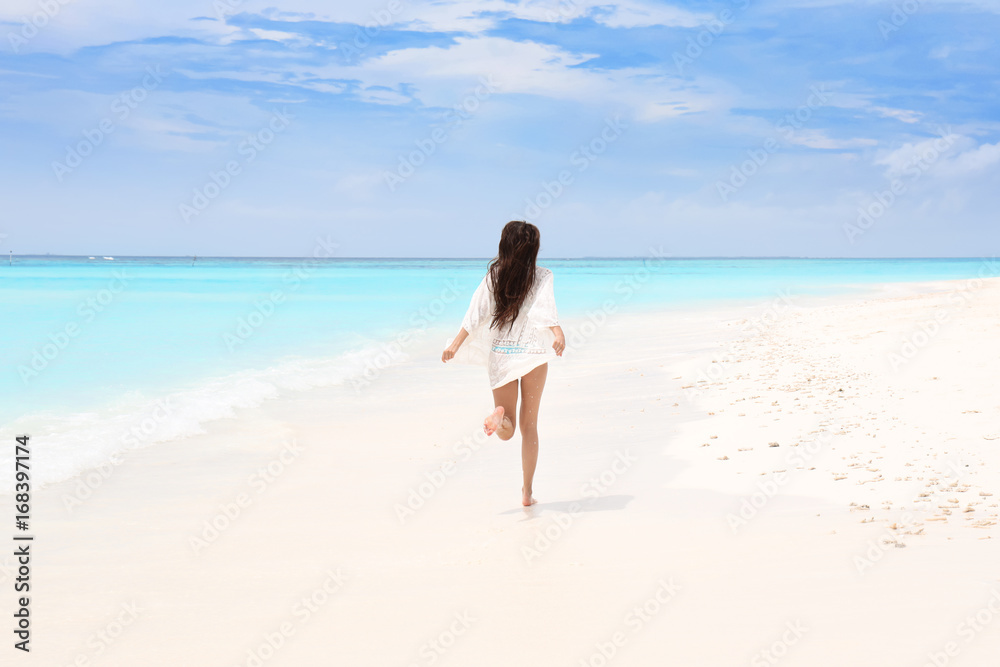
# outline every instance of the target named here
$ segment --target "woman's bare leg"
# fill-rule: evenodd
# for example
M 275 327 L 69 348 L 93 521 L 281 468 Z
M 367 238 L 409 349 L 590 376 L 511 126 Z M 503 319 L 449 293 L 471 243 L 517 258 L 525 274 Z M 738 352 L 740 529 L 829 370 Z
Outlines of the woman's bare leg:
M 539 445 L 537 427 L 537 421 L 541 397 L 547 374 L 547 363 L 536 368 L 521 378 L 521 390 L 522 398 L 520 414 L 520 430 L 522 438 L 522 466 L 523 474 L 522 505 L 529 506 L 536 502 L 532 496 L 533 489 L 532 485 L 537 462 Z
M 515 433 L 518 392 L 518 381 L 515 380 L 493 390 L 494 400 L 497 409 L 487 417 L 484 425 L 488 432 L 493 429 L 502 441 L 510 440 Z

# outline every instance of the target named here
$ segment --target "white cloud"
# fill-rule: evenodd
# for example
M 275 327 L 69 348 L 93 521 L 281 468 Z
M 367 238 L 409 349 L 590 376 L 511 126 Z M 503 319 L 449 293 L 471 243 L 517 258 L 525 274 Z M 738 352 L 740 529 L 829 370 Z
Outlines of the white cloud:
M 651 26 L 696 27 L 705 23 L 713 18 L 713 14 L 703 13 L 695 13 L 679 8 L 661 4 L 630 2 L 619 2 L 608 15 L 594 17 L 597 21 L 613 28 L 626 28 Z M 593 4 L 600 5 L 599 0 Z
M 632 28 L 658 25 L 676 27 L 696 27 L 708 21 L 713 15 L 693 12 L 679 7 L 640 0 L 620 0 L 614 3 L 603 0 L 522 0 L 515 2 L 500 0 L 456 0 L 449 2 L 406 5 L 396 20 L 412 28 L 431 31 L 459 31 L 480 32 L 496 25 L 497 21 L 492 14 L 532 21 L 551 23 L 565 23 L 585 17 L 612 28 Z
M 816 8 L 849 5 L 867 4 L 886 7 L 888 16 L 895 10 L 892 4 L 886 6 L 885 0 L 782 0 L 770 6 L 775 11 L 791 8 Z M 918 6 L 920 10 L 927 8 L 956 8 L 957 10 L 972 9 L 989 12 L 1000 13 L 1000 8 L 994 0 L 919 0 Z
M 459 103 L 484 80 L 495 82 L 499 94 L 525 94 L 619 109 L 630 107 L 638 120 L 650 122 L 693 112 L 714 109 L 720 107 L 721 95 L 704 92 L 686 81 L 664 75 L 653 69 L 625 68 L 608 71 L 576 67 L 596 57 L 592 54 L 571 53 L 553 45 L 509 40 L 498 37 L 458 37 L 453 45 L 395 50 L 355 66 L 328 65 L 316 74 L 326 78 L 360 80 L 368 87 L 377 86 L 396 91 L 402 83 L 413 87 L 413 97 L 426 106 L 451 107 Z
M 394 87 L 403 82 L 416 86 L 418 99 L 429 106 L 450 106 L 456 103 L 456 83 L 474 84 L 482 77 L 493 78 L 503 93 L 536 94 L 559 98 L 591 97 L 606 90 L 605 78 L 587 70 L 573 67 L 597 56 L 569 53 L 554 46 L 528 42 L 518 42 L 497 37 L 475 38 L 459 37 L 455 44 L 445 47 L 410 48 L 393 51 L 356 67 L 346 68 L 351 78 L 357 78 L 372 84 Z
M 694 27 L 707 21 L 712 15 L 645 0 L 521 0 L 517 2 L 502 0 L 459 0 L 428 2 L 400 0 L 401 10 L 391 13 L 387 0 L 359 0 L 352 2 L 323 3 L 316 0 L 283 0 L 280 12 L 274 12 L 272 0 L 230 0 L 231 11 L 220 12 L 217 8 L 226 5 L 208 0 L 175 0 L 156 4 L 145 0 L 91 0 L 62 4 L 53 0 L 60 8 L 29 41 L 21 52 L 46 52 L 69 54 L 83 47 L 160 37 L 166 35 L 225 41 L 248 31 L 228 24 L 223 20 L 240 13 L 268 15 L 283 21 L 310 20 L 353 23 L 366 26 L 387 26 L 412 30 L 480 33 L 496 26 L 499 18 L 508 17 L 561 24 L 586 15 L 609 27 L 626 28 L 656 25 Z M 19 26 L 23 18 L 40 12 L 38 0 L 4 0 L 0 9 L 0 20 Z M 286 41 L 298 37 L 281 31 L 251 29 L 258 37 Z M 7 38 L 2 41 L 4 50 L 10 48 Z
M 370 86 L 362 89 L 359 93 L 359 96 L 362 101 L 375 104 L 396 105 L 403 105 L 410 102 L 411 98 L 395 90 L 388 89 L 380 86 Z
M 711 87 L 724 92 L 707 92 L 706 88 L 650 68 L 593 69 L 577 66 L 596 58 L 596 54 L 572 53 L 554 45 L 492 37 L 457 37 L 451 45 L 397 49 L 357 64 L 328 63 L 324 65 L 304 64 L 289 58 L 255 60 L 252 68 L 213 70 L 177 69 L 179 73 L 193 79 L 228 79 L 250 82 L 264 82 L 287 87 L 334 93 L 345 92 L 348 81 L 357 82 L 362 100 L 383 104 L 403 104 L 414 101 L 429 107 L 454 107 L 478 90 L 481 102 L 491 93 L 533 95 L 552 99 L 578 102 L 616 110 L 631 109 L 638 120 L 651 122 L 675 116 L 725 107 L 722 101 L 732 95 L 731 85 L 715 81 Z M 484 81 L 496 90 L 487 91 Z
M 912 167 L 916 161 L 929 156 L 939 156 L 950 149 L 957 143 L 965 141 L 965 138 L 949 133 L 942 136 L 913 143 L 908 142 L 896 149 L 886 152 L 875 159 L 874 164 L 883 166 L 888 177 L 893 178 L 901 176 L 908 169 Z
M 1000 163 L 1000 142 L 993 144 L 983 144 L 973 149 L 964 152 L 958 155 L 947 164 L 948 171 L 952 174 L 957 175 L 981 172 Z
M 653 100 L 639 101 L 636 117 L 639 121 L 651 122 L 678 117 L 694 113 L 710 110 L 713 106 L 706 95 L 696 96 L 690 93 L 676 92 L 667 93 L 673 99 L 665 100 Z
M 919 112 L 910 110 L 892 108 L 880 106 L 873 106 L 871 110 L 883 117 L 894 118 L 906 123 L 915 123 L 919 121 L 923 114 Z
M 880 96 L 872 94 L 853 93 L 837 90 L 826 104 L 833 107 L 856 110 L 872 113 L 884 118 L 893 118 L 909 124 L 919 122 L 923 115 L 918 111 L 891 107 L 877 104 L 875 100 Z
M 0 107 L 0 117 L 46 125 L 55 129 L 67 140 L 82 139 L 85 131 L 93 132 L 104 121 L 111 121 L 113 129 L 108 141 L 118 144 L 138 145 L 156 150 L 203 152 L 225 144 L 246 130 L 256 128 L 267 122 L 269 113 L 257 107 L 246 97 L 200 92 L 177 92 L 153 89 L 144 100 L 131 106 L 118 103 L 113 106 L 118 94 L 101 94 L 70 90 L 56 90 L 22 93 L 11 96 Z
M 875 164 L 883 166 L 888 177 L 892 178 L 904 176 L 916 168 L 940 178 L 966 177 L 984 173 L 1000 163 L 1000 142 L 979 144 L 972 138 L 952 133 L 948 133 L 941 136 L 912 143 L 907 143 L 897 149 L 886 153 L 875 160 Z
M 213 2 L 201 0 L 179 0 L 167 3 L 153 3 L 140 0 L 82 0 L 64 5 L 55 1 L 60 8 L 20 49 L 21 53 L 42 52 L 69 54 L 83 47 L 103 45 L 116 42 L 139 40 L 163 36 L 190 37 L 205 39 L 217 39 L 238 30 L 219 21 L 192 21 L 196 16 L 214 16 Z M 38 0 L 4 0 L 0 9 L 0 19 L 20 25 L 24 16 L 32 16 L 40 12 Z M 8 39 L 5 33 L 2 44 L 8 49 Z
M 269 30 L 255 28 L 251 28 L 250 31 L 253 35 L 261 39 L 280 42 L 294 42 L 303 43 L 307 41 L 300 34 L 281 31 Z
M 840 150 L 870 146 L 874 146 L 878 144 L 877 140 L 868 138 L 835 139 L 828 136 L 824 130 L 797 130 L 787 138 L 790 143 L 818 149 Z
M 267 83 L 284 86 L 293 86 L 304 89 L 333 94 L 343 93 L 347 88 L 347 84 L 322 80 L 317 79 L 304 72 L 290 78 L 285 70 L 274 70 L 268 71 L 264 66 L 257 66 L 252 69 L 242 70 L 224 70 L 198 71 L 183 69 L 175 70 L 180 74 L 192 79 L 226 79 L 238 81 Z M 306 100 L 297 100 L 301 102 Z
M 492 37 L 462 37 L 449 45 L 398 49 L 356 64 L 344 64 L 331 60 L 321 66 L 281 55 L 251 59 L 245 68 L 227 61 L 221 70 L 176 68 L 172 75 L 204 80 L 225 79 L 282 86 L 294 97 L 294 89 L 336 94 L 347 92 L 349 82 L 356 82 L 360 99 L 371 103 L 400 105 L 415 101 L 425 106 L 451 108 L 461 103 L 478 88 L 481 102 L 493 92 L 485 91 L 481 81 L 492 81 L 500 94 L 530 95 L 585 104 L 603 113 L 621 113 L 641 122 L 653 122 L 687 114 L 727 108 L 732 89 L 720 81 L 710 87 L 727 92 L 717 93 L 649 68 L 628 68 L 605 70 L 578 66 L 596 58 L 596 54 L 570 52 L 554 45 Z M 177 96 L 177 111 L 169 126 L 161 129 L 182 135 L 196 134 L 184 112 L 206 118 L 224 127 L 232 127 L 230 111 L 214 104 L 203 113 L 189 108 L 185 99 L 198 99 L 192 92 Z M 69 121 L 53 123 L 64 128 L 77 126 L 79 104 L 41 100 L 22 100 L 26 115 L 33 118 L 39 107 L 47 110 L 73 108 Z M 184 60 L 203 60 L 202 54 L 214 48 L 186 43 L 178 47 Z M 131 46 L 129 53 L 144 57 L 151 46 Z M 170 57 L 160 49 L 161 57 Z

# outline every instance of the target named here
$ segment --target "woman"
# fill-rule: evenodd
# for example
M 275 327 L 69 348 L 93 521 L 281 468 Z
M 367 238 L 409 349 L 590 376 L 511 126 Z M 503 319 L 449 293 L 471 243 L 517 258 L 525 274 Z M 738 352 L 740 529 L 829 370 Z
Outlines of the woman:
M 529 506 L 536 502 L 532 495 L 532 484 L 538 456 L 537 416 L 547 372 L 547 363 L 553 354 L 561 356 L 565 348 L 565 337 L 559 325 L 554 297 L 552 271 L 535 265 L 541 236 L 537 227 L 524 221 L 511 221 L 503 227 L 497 255 L 491 262 L 487 273 L 474 295 L 459 332 L 442 354 L 443 363 L 455 357 L 466 342 L 460 361 L 486 363 L 496 408 L 483 422 L 486 435 L 496 433 L 504 442 L 514 436 L 519 386 L 522 399 L 519 418 L 522 441 L 522 464 L 523 474 L 522 505 Z

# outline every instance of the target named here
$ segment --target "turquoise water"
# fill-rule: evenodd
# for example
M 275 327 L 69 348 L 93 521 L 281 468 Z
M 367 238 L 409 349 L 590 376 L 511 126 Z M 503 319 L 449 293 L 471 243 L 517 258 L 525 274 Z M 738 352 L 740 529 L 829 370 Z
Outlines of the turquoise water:
M 119 430 L 150 412 L 155 401 L 169 395 L 178 404 L 169 425 L 159 423 L 150 443 L 196 432 L 204 422 L 231 414 L 234 407 L 251 406 L 283 392 L 349 381 L 379 349 L 403 333 L 431 330 L 454 334 L 488 260 L 275 259 L 101 258 L 18 257 L 0 267 L 0 349 L 4 358 L 0 378 L 0 433 L 14 427 L 46 430 L 64 439 L 65 449 L 113 449 L 117 444 L 95 445 L 102 440 L 120 441 Z M 625 309 L 661 308 L 773 297 L 781 289 L 798 295 L 827 294 L 881 282 L 971 278 L 986 270 L 996 276 L 995 263 L 981 259 L 808 260 L 798 259 L 548 259 L 539 262 L 555 271 L 557 300 L 562 318 L 581 316 L 610 299 Z

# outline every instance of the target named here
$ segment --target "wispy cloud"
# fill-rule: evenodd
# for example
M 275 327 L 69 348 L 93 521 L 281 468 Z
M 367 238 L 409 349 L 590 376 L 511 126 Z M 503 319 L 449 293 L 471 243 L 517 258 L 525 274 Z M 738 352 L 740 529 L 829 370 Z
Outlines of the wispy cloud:
M 880 106 L 873 106 L 872 110 L 883 117 L 894 118 L 905 123 L 916 123 L 920 121 L 922 114 L 916 111 L 901 109 L 896 109 Z

